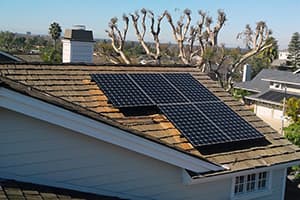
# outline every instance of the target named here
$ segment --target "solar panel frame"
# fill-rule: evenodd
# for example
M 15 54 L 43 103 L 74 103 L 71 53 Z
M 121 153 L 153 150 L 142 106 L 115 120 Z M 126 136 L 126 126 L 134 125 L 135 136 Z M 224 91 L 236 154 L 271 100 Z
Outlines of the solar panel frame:
M 217 97 L 210 91 L 197 80 L 189 73 L 166 73 L 162 74 L 169 82 L 181 92 L 181 94 L 185 96 L 191 102 L 206 102 L 219 101 L 221 100 Z
M 98 86 L 104 93 L 108 98 L 109 100 L 113 105 L 114 106 L 118 108 L 126 107 L 147 106 L 153 106 L 155 105 L 153 101 L 139 88 L 134 81 L 132 81 L 130 77 L 126 74 L 91 74 L 92 80 L 95 81 Z

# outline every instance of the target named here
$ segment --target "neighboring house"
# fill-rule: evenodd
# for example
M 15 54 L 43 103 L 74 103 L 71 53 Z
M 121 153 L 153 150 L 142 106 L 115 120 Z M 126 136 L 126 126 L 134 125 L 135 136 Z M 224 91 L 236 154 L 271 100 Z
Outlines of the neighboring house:
M 300 149 L 281 136 L 232 97 L 198 69 L 190 67 L 163 66 L 121 66 L 117 65 L 103 66 L 17 64 L 7 65 L 0 65 L 0 178 L 4 180 L 14 180 L 18 182 L 25 182 L 95 194 L 130 199 L 235 199 L 278 200 L 284 198 L 287 168 L 300 163 Z M 175 89 L 178 93 L 159 100 L 178 102 L 182 96 L 185 103 L 163 104 L 155 105 L 152 95 L 166 95 L 162 93 L 157 93 L 161 87 L 147 87 L 153 83 L 146 80 L 160 76 L 164 81 L 154 82 L 163 88 L 170 85 L 169 90 L 164 90 L 167 95 Z M 129 84 L 136 78 L 145 78 L 131 89 L 124 84 L 118 85 L 119 81 Z M 166 79 L 169 73 L 190 78 L 186 79 Z M 101 82 L 99 76 L 114 73 L 111 79 Z M 141 93 L 141 86 L 150 89 L 145 93 Z M 190 103 L 191 97 L 201 100 Z M 181 90 L 187 86 L 191 86 L 189 90 Z M 107 88 L 115 91 L 107 94 Z M 198 87 L 201 93 L 193 93 Z M 202 98 L 213 99 L 208 101 L 201 101 Z M 194 105 L 195 109 L 185 109 Z M 207 112 L 198 112 L 204 108 Z M 118 94 L 129 94 L 124 97 Z M 222 110 L 217 108 L 223 104 Z M 135 104 L 141 102 L 142 106 Z M 140 95 L 145 97 L 138 99 Z
M 280 132 L 282 128 L 282 125 L 287 126 L 289 121 L 285 120 L 284 124 L 282 124 L 283 116 L 283 100 L 292 97 L 300 98 L 300 74 L 296 72 L 292 72 L 276 70 L 268 69 L 264 69 L 259 73 L 251 81 L 241 82 L 235 84 L 234 88 L 241 89 L 254 93 L 254 94 L 245 97 L 245 99 L 250 100 L 254 105 L 254 111 L 257 115 L 268 123 L 274 128 Z
M 23 62 L 23 60 L 17 57 L 5 52 L 1 51 L 0 52 L 0 63 L 10 63 Z
M 278 58 L 274 60 L 271 64 L 273 67 L 283 68 L 281 69 L 287 69 L 291 68 L 291 67 L 287 65 L 287 60 L 288 60 L 287 58 L 289 53 L 288 50 L 280 50 L 278 53 Z

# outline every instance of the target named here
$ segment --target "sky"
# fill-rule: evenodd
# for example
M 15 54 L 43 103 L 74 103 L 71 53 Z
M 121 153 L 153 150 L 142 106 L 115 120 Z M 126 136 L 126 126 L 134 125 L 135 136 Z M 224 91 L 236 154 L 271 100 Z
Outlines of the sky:
M 197 10 L 202 10 L 209 14 L 216 22 L 217 12 L 218 9 L 222 9 L 227 15 L 227 20 L 219 35 L 219 42 L 224 44 L 229 47 L 244 46 L 242 42 L 237 40 L 236 37 L 239 32 L 243 31 L 246 24 L 250 24 L 254 28 L 257 21 L 265 21 L 270 29 L 273 31 L 273 36 L 277 39 L 280 49 L 286 49 L 293 33 L 300 32 L 300 0 L 294 0 L 214 0 L 132 0 L 114 0 L 110 1 L 106 0 L 0 0 L 0 31 L 8 31 L 22 33 L 30 32 L 33 34 L 48 34 L 49 25 L 53 22 L 58 22 L 63 30 L 70 28 L 74 25 L 85 25 L 88 30 L 93 30 L 94 38 L 108 38 L 105 31 L 108 27 L 108 23 L 112 17 L 119 17 L 121 20 L 123 13 L 127 14 L 143 8 L 153 11 L 156 16 L 159 16 L 164 10 L 168 10 L 172 15 L 174 20 L 179 18 L 185 8 L 189 8 L 192 12 L 193 21 L 194 25 L 198 19 Z M 174 42 L 171 32 L 167 23 L 162 23 L 161 42 Z M 131 26 L 128 35 L 128 40 L 135 40 L 134 33 Z M 119 28 L 123 27 L 120 20 Z

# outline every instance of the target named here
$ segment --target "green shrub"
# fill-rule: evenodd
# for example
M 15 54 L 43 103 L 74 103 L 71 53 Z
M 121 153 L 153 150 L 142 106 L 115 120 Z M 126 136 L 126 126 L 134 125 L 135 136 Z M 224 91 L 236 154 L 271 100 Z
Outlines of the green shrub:
M 285 128 L 284 129 L 285 137 L 294 144 L 300 147 L 300 122 L 296 122 L 298 123 L 294 123 Z

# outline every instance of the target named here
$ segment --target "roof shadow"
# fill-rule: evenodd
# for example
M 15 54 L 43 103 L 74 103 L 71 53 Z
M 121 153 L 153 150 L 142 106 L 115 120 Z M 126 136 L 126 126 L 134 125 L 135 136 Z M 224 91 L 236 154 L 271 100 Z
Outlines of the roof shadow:
M 227 143 L 218 144 L 205 146 L 199 147 L 197 147 L 197 150 L 201 152 L 201 154 L 206 155 L 218 153 L 222 153 L 240 150 L 247 149 L 255 147 L 261 147 L 266 146 L 272 144 L 265 138 L 258 138 L 260 139 L 245 140 Z

